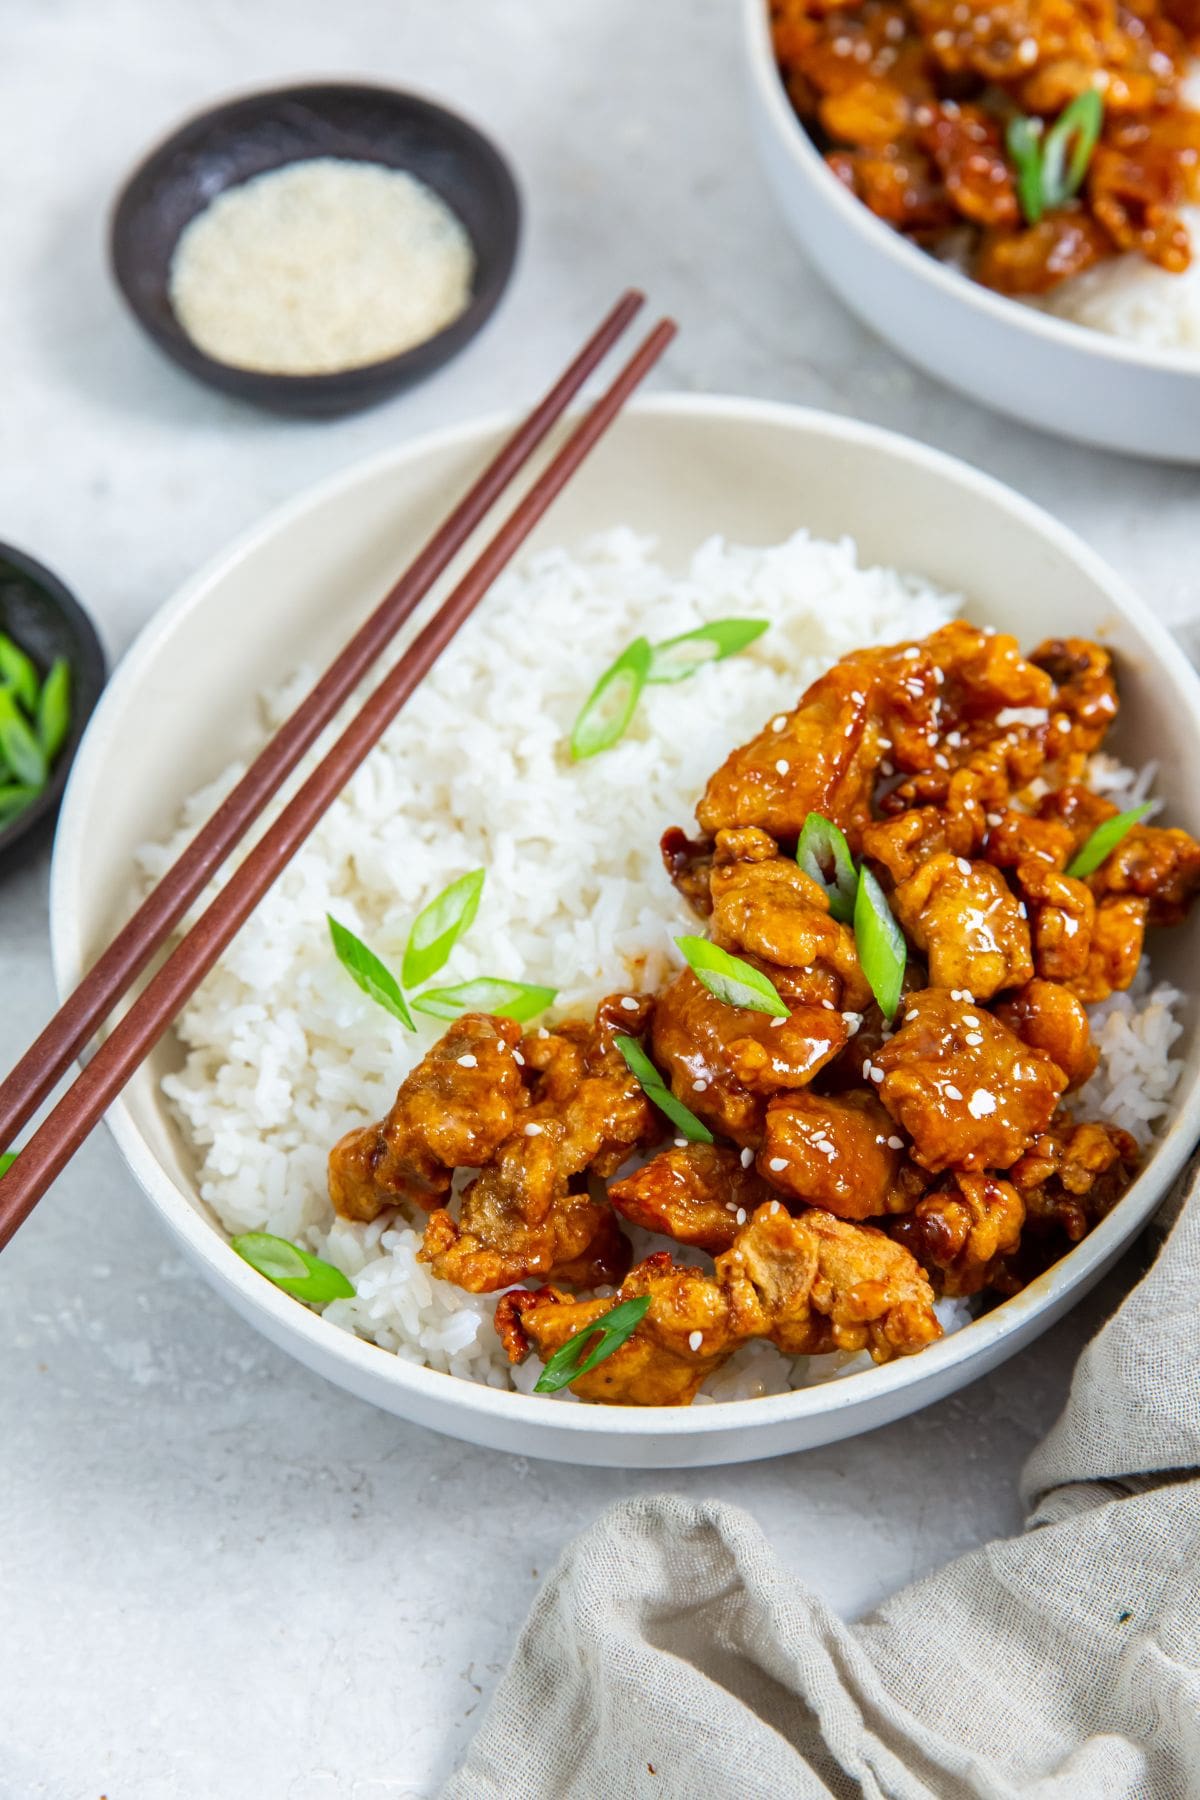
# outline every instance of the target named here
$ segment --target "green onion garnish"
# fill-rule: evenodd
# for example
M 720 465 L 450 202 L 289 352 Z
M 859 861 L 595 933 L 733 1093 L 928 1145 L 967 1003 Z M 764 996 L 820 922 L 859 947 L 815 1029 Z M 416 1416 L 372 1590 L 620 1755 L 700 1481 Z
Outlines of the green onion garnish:
M 783 1018 L 789 1017 L 789 1011 L 770 979 L 745 961 L 732 955 L 709 940 L 698 936 L 679 936 L 675 941 L 700 983 L 722 1003 Z
M 613 1042 L 650 1101 L 670 1120 L 689 1141 L 710 1143 L 714 1141 L 710 1131 L 668 1088 L 659 1072 L 636 1039 L 626 1035 L 617 1035 Z
M 341 1271 L 285 1239 L 265 1233 L 251 1232 L 232 1239 L 231 1246 L 238 1255 L 285 1292 L 303 1301 L 321 1303 L 355 1296 L 354 1286 Z
M 844 834 L 836 824 L 818 813 L 808 813 L 795 853 L 798 864 L 826 893 L 832 917 L 841 922 L 849 923 L 854 917 L 857 890 L 857 872 Z
M 575 722 L 570 739 L 572 757 L 577 761 L 586 759 L 610 747 L 620 739 L 629 724 L 650 670 L 652 655 L 651 646 L 646 638 L 639 636 L 601 676 Z
M 653 646 L 647 682 L 655 684 L 674 683 L 689 677 L 705 664 L 723 659 L 744 649 L 768 629 L 769 620 L 732 618 L 717 620 Z
M 1102 127 L 1104 111 L 1101 95 L 1093 87 L 1082 92 L 1061 112 L 1052 128 L 1046 133 L 1041 159 L 1041 189 L 1046 209 L 1052 210 L 1063 205 L 1078 192 L 1083 182 Z
M 363 941 L 331 915 L 327 916 L 332 943 L 339 961 L 360 989 L 410 1030 L 415 1031 L 416 1027 L 402 989 L 388 968 Z
M 451 987 L 425 990 L 412 998 L 413 1009 L 437 1018 L 451 1020 L 468 1011 L 482 1011 L 523 1023 L 537 1016 L 553 1003 L 558 991 L 553 988 L 488 977 L 481 977 Z
M 418 916 L 411 929 L 402 964 L 402 978 L 407 987 L 415 986 L 435 973 L 445 964 L 455 945 L 470 927 L 477 914 L 485 879 L 485 870 L 477 869 L 457 879 L 443 890 Z
M 1065 871 L 1068 877 L 1081 879 L 1096 871 L 1133 827 L 1153 809 L 1153 802 L 1147 802 L 1108 818 L 1093 830 Z
M 35 734 L 18 705 L 14 687 L 0 687 L 0 757 L 18 783 L 38 789 L 44 787 L 48 774 L 47 760 Z
M 28 714 L 32 715 L 36 711 L 40 686 L 36 668 L 29 656 L 7 635 L 0 631 L 0 683 L 10 687 L 15 698 Z
M 1036 225 L 1047 212 L 1063 206 L 1082 186 L 1103 125 L 1104 108 L 1101 96 L 1095 89 L 1084 90 L 1064 109 L 1048 132 L 1040 119 L 1017 114 L 1009 120 L 1006 136 L 1007 149 L 1015 167 L 1017 192 L 1024 216 L 1029 225 Z
M 30 709 L 34 715 L 38 738 L 47 763 L 52 763 L 67 738 L 70 726 L 70 667 L 66 659 L 58 659 L 52 666 L 38 694 L 35 707 Z
M 856 946 L 861 967 L 881 1010 L 890 1021 L 895 1015 L 899 1004 L 907 958 L 907 948 L 903 932 L 893 915 L 878 881 L 870 871 L 864 868 L 860 870 L 854 914 Z
M 1022 212 L 1029 225 L 1036 225 L 1042 218 L 1045 208 L 1042 180 L 1041 141 L 1043 127 L 1040 120 L 1017 114 L 1009 120 L 1006 136 L 1006 145 L 1016 171 L 1016 186 Z
M 584 1327 L 548 1359 L 534 1389 L 535 1393 L 554 1393 L 591 1371 L 626 1342 L 644 1317 L 651 1304 L 651 1295 L 643 1295 L 621 1303 L 588 1326 Z M 594 1343 L 596 1347 L 589 1352 L 587 1347 Z
M 16 1153 L 2 1153 L 0 1156 L 0 1177 L 7 1173 L 16 1160 Z

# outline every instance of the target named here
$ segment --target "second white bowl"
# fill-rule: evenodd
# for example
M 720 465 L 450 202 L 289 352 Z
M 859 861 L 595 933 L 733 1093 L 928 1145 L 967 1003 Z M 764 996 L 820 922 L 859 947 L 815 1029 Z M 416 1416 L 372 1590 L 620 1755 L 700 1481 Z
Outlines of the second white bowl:
M 770 39 L 767 0 L 742 0 L 744 45 L 753 133 L 763 170 L 792 231 L 822 274 L 866 325 L 931 374 L 990 406 L 1049 432 L 1121 453 L 1186 462 L 1200 462 L 1200 357 L 1150 348 L 1055 318 L 991 291 L 926 253 L 874 215 L 833 175 L 792 109 L 778 72 Z

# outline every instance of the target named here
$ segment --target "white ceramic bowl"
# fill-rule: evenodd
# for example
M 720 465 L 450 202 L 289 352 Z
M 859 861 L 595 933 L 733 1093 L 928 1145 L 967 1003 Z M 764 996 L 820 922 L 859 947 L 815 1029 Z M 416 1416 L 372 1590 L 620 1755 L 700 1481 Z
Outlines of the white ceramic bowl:
M 865 559 L 912 569 L 963 595 L 971 616 L 1037 641 L 1049 632 L 1100 634 L 1121 653 L 1123 706 L 1118 747 L 1130 758 L 1158 757 L 1173 820 L 1200 827 L 1194 771 L 1200 764 L 1200 683 L 1166 633 L 1084 545 L 1026 501 L 972 469 L 909 441 L 849 421 L 767 403 L 697 397 L 646 400 L 628 412 L 546 519 L 539 540 L 571 544 L 619 521 L 657 535 L 672 560 L 715 531 L 745 542 L 775 543 L 802 524 L 821 536 L 855 535 Z M 255 694 L 301 661 L 323 664 L 495 447 L 504 425 L 492 420 L 428 438 L 353 470 L 283 509 L 185 587 L 146 630 L 111 682 L 81 750 L 64 804 L 52 879 L 53 946 L 59 988 L 69 989 L 128 910 L 134 847 L 169 830 L 181 801 L 255 737 Z M 786 1396 L 676 1410 L 560 1405 L 413 1367 L 340 1331 L 269 1285 L 233 1253 L 198 1198 L 190 1159 L 161 1101 L 158 1082 L 180 1053 L 168 1040 L 111 1111 L 108 1122 L 131 1169 L 172 1234 L 234 1308 L 289 1354 L 356 1394 L 419 1423 L 493 1447 L 587 1463 L 668 1467 L 751 1459 L 820 1443 L 874 1427 L 947 1394 L 1000 1362 L 1049 1325 L 1102 1273 L 1152 1212 L 1200 1131 L 1200 1043 L 1190 1016 L 1177 1115 L 1154 1159 L 1113 1213 L 1061 1263 L 1018 1297 L 917 1357 Z M 1185 985 L 1196 962 L 1197 923 L 1164 936 L 1154 966 Z
M 925 370 L 985 404 L 1053 433 L 1119 452 L 1169 460 L 1200 462 L 1200 357 L 1149 348 L 1061 320 L 994 293 L 924 252 L 877 217 L 832 174 L 792 109 L 777 69 L 770 40 L 767 0 L 742 0 L 744 46 L 753 134 L 765 175 L 794 234 L 817 268 L 864 323 Z

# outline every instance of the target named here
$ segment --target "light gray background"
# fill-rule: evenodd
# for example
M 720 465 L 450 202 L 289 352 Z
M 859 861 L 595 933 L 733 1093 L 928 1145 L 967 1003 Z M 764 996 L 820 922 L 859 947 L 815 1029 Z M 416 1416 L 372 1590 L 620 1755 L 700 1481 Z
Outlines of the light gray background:
M 743 118 L 735 0 L 2 0 L 0 31 L 0 533 L 53 565 L 93 608 L 115 658 L 181 580 L 276 502 L 357 459 L 429 428 L 532 397 L 624 283 L 642 283 L 683 325 L 658 384 L 798 400 L 888 424 L 969 459 L 1032 495 L 1076 528 L 1177 624 L 1196 610 L 1195 473 L 1136 464 L 1062 445 L 989 415 L 911 371 L 848 317 L 784 234 L 756 175 Z M 0 1263 L 0 1794 L 7 1800 L 393 1800 L 430 1793 L 461 1753 L 542 1575 L 566 1540 L 613 1499 L 665 1485 L 749 1507 L 801 1576 L 851 1615 L 952 1554 L 1018 1525 L 1014 1484 L 1022 1458 L 1058 1410 L 1079 1343 L 1132 1276 L 1128 1263 L 1082 1311 L 994 1376 L 925 1414 L 856 1442 L 767 1464 L 673 1477 L 581 1470 L 484 1453 L 378 1415 L 284 1360 L 221 1305 L 173 1255 L 105 1137 L 96 1137 Z M 386 409 L 338 424 L 287 424 L 219 400 L 161 361 L 124 315 L 104 271 L 105 210 L 127 167 L 176 119 L 222 93 L 301 74 L 367 75 L 445 97 L 491 129 L 515 160 L 529 211 L 519 274 L 500 315 L 453 368 Z M 45 858 L 0 882 L 0 1064 L 9 1065 L 50 1010 Z

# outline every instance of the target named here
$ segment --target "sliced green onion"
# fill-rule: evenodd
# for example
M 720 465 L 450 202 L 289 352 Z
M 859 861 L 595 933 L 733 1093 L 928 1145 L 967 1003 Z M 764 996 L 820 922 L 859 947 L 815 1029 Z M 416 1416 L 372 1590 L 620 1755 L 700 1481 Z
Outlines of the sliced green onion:
M 1006 144 L 1016 172 L 1016 186 L 1022 212 L 1029 225 L 1036 225 L 1044 215 L 1046 204 L 1043 189 L 1041 144 L 1042 122 L 1018 113 L 1008 121 Z
M 717 620 L 653 646 L 649 670 L 645 678 L 648 683 L 659 684 L 673 683 L 690 677 L 703 664 L 721 660 L 742 650 L 768 630 L 769 620 L 731 618 Z
M 586 759 L 610 747 L 618 741 L 628 726 L 649 673 L 652 657 L 651 646 L 645 637 L 638 637 L 601 677 L 575 721 L 570 740 L 572 757 L 577 761 Z
M 636 1039 L 626 1035 L 618 1035 L 613 1040 L 616 1047 L 648 1098 L 678 1129 L 691 1142 L 713 1143 L 713 1136 L 706 1126 L 670 1091 L 659 1072 Z
M 411 929 L 402 964 L 402 978 L 407 987 L 412 987 L 426 980 L 444 966 L 455 945 L 471 926 L 477 914 L 485 879 L 485 871 L 478 868 L 452 882 L 419 914 Z
M 355 1296 L 355 1287 L 341 1271 L 285 1239 L 265 1233 L 253 1232 L 233 1238 L 230 1245 L 238 1255 L 285 1292 L 303 1301 L 321 1303 Z
M 66 740 L 70 727 L 70 697 L 71 675 L 69 662 L 60 658 L 52 666 L 38 694 L 35 714 L 37 734 L 44 755 L 48 764 L 52 763 Z
M 799 865 L 827 894 L 831 916 L 848 924 L 854 916 L 858 882 L 856 868 L 845 836 L 837 825 L 819 813 L 808 813 L 797 845 L 796 858 Z
M 5 783 L 0 786 L 0 828 L 4 828 L 22 813 L 42 792 L 42 788 L 16 783 Z
M 557 989 L 488 977 L 481 977 L 452 987 L 425 990 L 412 998 L 413 1009 L 440 1019 L 453 1020 L 468 1011 L 482 1011 L 523 1023 L 535 1017 L 552 1004 L 557 994 Z
M 724 950 L 709 940 L 698 936 L 679 936 L 675 941 L 696 977 L 706 989 L 724 1004 L 786 1018 L 790 1012 L 770 979 L 748 963 Z
M 862 970 L 881 1009 L 890 1021 L 895 1015 L 899 1004 L 907 959 L 906 941 L 877 880 L 869 870 L 860 869 L 854 916 L 856 946 Z
M 1139 823 L 1153 808 L 1153 802 L 1147 802 L 1108 818 L 1095 828 L 1066 869 L 1067 876 L 1081 880 L 1096 871 L 1135 825 Z
M 1102 127 L 1104 112 L 1103 99 L 1096 90 L 1090 88 L 1079 94 L 1062 112 L 1046 135 L 1041 155 L 1041 189 L 1045 207 L 1049 210 L 1062 206 L 1077 193 L 1082 185 Z
M 6 634 L 0 631 L 0 682 L 11 687 L 14 696 L 27 713 L 32 716 L 36 709 L 40 684 L 36 668 L 30 657 Z
M 39 789 L 45 785 L 48 771 L 45 756 L 34 732 L 21 711 L 11 687 L 0 687 L 0 755 L 18 783 Z
M 363 941 L 331 915 L 327 916 L 332 943 L 339 961 L 360 989 L 410 1030 L 415 1031 L 416 1027 L 402 989 L 391 972 Z
M 588 1373 L 609 1357 L 628 1340 L 651 1306 L 651 1295 L 643 1295 L 621 1303 L 581 1330 L 557 1350 L 547 1361 L 533 1391 L 539 1393 L 557 1392 Z M 588 1351 L 587 1347 L 594 1343 L 596 1347 Z
M 2 1153 L 0 1156 L 0 1179 L 4 1176 L 16 1161 L 16 1153 Z

